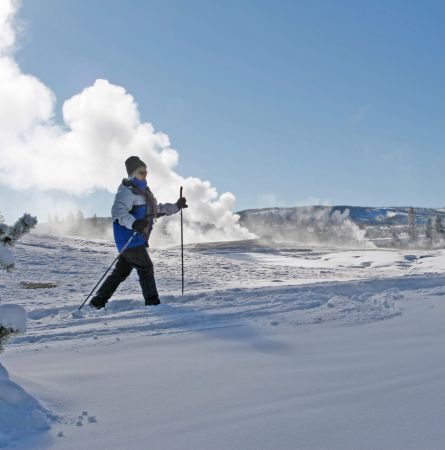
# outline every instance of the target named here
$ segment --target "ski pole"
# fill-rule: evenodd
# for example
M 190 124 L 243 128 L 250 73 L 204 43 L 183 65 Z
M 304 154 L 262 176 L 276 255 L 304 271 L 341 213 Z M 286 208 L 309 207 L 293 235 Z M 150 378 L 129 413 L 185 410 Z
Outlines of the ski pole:
M 182 277 L 182 296 L 184 293 L 184 266 L 183 247 L 183 209 L 182 207 L 180 211 L 181 227 L 181 257 Z M 180 190 L 180 198 L 182 198 L 183 187 L 181 185 Z
M 130 243 L 136 234 L 136 231 L 134 231 L 131 236 L 122 249 L 118 254 L 114 260 L 106 271 L 97 283 L 92 290 L 85 299 L 78 309 L 80 311 L 86 302 L 95 290 L 102 280 L 106 275 L 119 257 L 127 248 Z

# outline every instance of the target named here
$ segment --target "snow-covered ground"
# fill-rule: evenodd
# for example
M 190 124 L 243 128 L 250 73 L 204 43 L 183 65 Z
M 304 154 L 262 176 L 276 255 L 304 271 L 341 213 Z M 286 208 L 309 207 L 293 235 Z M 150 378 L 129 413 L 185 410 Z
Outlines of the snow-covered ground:
M 22 305 L 28 313 L 27 332 L 11 340 L 0 357 L 11 378 L 41 403 L 43 411 L 50 415 L 51 429 L 14 442 L 14 448 L 33 449 L 278 449 L 442 449 L 445 436 L 442 420 L 445 403 L 445 360 L 443 349 L 445 330 L 445 252 L 362 249 L 302 248 L 290 246 L 269 247 L 250 242 L 188 246 L 185 253 L 186 295 L 180 295 L 180 254 L 178 248 L 151 251 L 163 305 L 145 309 L 135 272 L 119 289 L 105 311 L 94 311 L 87 307 L 79 314 L 73 313 L 117 254 L 110 242 L 31 234 L 16 245 L 16 272 L 0 274 L 0 296 L 2 302 Z

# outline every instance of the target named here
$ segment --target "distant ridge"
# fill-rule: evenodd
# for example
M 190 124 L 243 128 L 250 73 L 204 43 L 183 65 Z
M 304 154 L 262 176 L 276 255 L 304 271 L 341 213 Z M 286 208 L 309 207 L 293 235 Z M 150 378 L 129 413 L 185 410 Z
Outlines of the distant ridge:
M 330 206 L 316 205 L 314 206 L 286 207 L 272 207 L 256 209 L 249 209 L 236 212 L 240 217 L 241 223 L 245 225 L 253 219 L 259 219 L 262 215 L 262 220 L 270 223 L 277 221 L 282 225 L 284 221 L 293 222 L 299 216 L 303 214 L 307 214 L 311 211 L 330 210 L 342 213 L 349 209 L 349 216 L 352 221 L 358 225 L 385 225 L 389 226 L 394 225 L 408 225 L 408 212 L 411 207 L 374 207 L 356 206 L 340 205 Z M 414 207 L 417 225 L 425 225 L 429 219 L 438 214 L 445 219 L 445 208 L 435 208 Z

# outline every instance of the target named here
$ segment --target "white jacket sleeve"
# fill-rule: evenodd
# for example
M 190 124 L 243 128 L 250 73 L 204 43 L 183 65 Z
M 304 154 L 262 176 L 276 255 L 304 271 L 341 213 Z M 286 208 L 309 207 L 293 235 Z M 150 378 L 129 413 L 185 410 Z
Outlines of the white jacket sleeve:
M 119 224 L 131 230 L 134 222 L 136 220 L 134 216 L 129 213 L 133 207 L 134 201 L 134 196 L 130 189 L 129 189 L 124 186 L 120 186 L 116 195 L 114 201 L 111 211 L 112 216 L 113 220 L 118 220 Z
M 162 204 L 158 204 L 157 207 L 158 214 L 165 215 L 171 215 L 176 213 L 180 210 L 179 209 L 175 203 L 166 203 Z

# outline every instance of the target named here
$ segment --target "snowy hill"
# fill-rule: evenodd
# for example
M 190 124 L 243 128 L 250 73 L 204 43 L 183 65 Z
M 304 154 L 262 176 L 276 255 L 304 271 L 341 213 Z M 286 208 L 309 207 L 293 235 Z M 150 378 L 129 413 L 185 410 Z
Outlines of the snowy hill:
M 199 450 L 236 448 L 249 449 L 398 449 L 441 448 L 445 438 L 441 418 L 445 382 L 443 358 L 445 299 L 445 251 L 409 251 L 362 248 L 343 250 L 337 248 L 269 245 L 259 241 L 188 245 L 185 251 L 186 294 L 180 295 L 180 249 L 151 249 L 163 305 L 145 309 L 135 273 L 121 286 L 105 311 L 86 308 L 77 314 L 76 309 L 117 253 L 110 241 L 59 237 L 34 233 L 26 237 L 16 245 L 16 274 L 0 274 L 0 297 L 4 303 L 16 302 L 27 310 L 27 333 L 11 340 L 1 357 L 12 382 L 19 382 L 52 418 L 51 429 L 11 443 L 16 449 L 166 449 L 191 448 Z
M 275 224 L 291 223 L 296 221 L 301 215 L 306 215 L 310 212 L 314 212 L 314 217 L 318 211 L 329 210 L 333 212 L 337 211 L 343 214 L 346 210 L 349 211 L 348 217 L 358 225 L 408 225 L 408 217 L 409 207 L 364 207 L 356 206 L 338 205 L 336 206 L 316 206 L 304 207 L 251 209 L 238 212 L 243 223 L 247 226 L 254 220 L 262 220 L 266 222 Z M 445 212 L 443 209 L 423 208 L 413 208 L 416 216 L 416 223 L 421 225 L 426 223 L 428 219 L 434 217 L 437 212 L 443 218 L 445 218 Z

